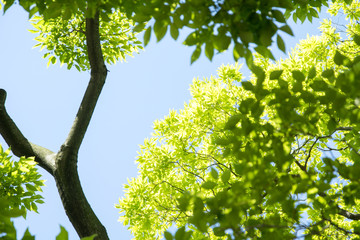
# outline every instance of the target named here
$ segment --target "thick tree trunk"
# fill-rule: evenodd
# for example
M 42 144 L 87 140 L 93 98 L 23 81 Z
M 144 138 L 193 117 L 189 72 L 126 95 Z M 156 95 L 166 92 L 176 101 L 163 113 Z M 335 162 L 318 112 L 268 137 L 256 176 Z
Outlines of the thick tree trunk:
M 86 32 L 87 48 L 91 70 L 91 74 L 89 83 L 67 139 L 56 154 L 47 149 L 32 143 L 26 139 L 8 114 L 5 107 L 6 91 L 0 88 L 0 133 L 13 151 L 16 156 L 24 156 L 28 157 L 35 156 L 35 160 L 55 178 L 56 184 L 66 213 L 78 234 L 81 238 L 97 234 L 96 240 L 107 240 L 109 239 L 105 228 L 94 213 L 83 192 L 79 178 L 77 168 L 78 152 L 102 89 L 107 75 L 107 70 L 104 61 L 100 43 L 99 26 L 99 19 L 98 14 L 93 18 L 86 19 Z

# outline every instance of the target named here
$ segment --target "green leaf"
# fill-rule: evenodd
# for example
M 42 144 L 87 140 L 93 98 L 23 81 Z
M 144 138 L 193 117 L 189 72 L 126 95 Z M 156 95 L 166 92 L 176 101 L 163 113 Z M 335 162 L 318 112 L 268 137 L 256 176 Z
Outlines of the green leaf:
M 195 32 L 193 32 L 189 34 L 183 43 L 184 45 L 191 46 L 195 45 L 197 42 L 197 33 Z
M 208 41 L 205 46 L 205 54 L 210 61 L 212 60 L 214 54 L 214 50 L 213 43 L 210 41 Z
M 139 32 L 143 31 L 146 25 L 146 23 L 140 23 L 136 25 L 133 29 L 134 32 Z
M 171 37 L 175 40 L 177 40 L 177 39 L 179 35 L 179 31 L 175 24 L 171 24 L 170 27 L 170 33 Z
M 360 36 L 356 34 L 354 34 L 353 39 L 354 42 L 359 46 L 360 46 Z
M 270 80 L 274 80 L 279 79 L 281 75 L 283 72 L 283 70 L 275 70 L 271 72 L 270 75 Z
M 226 123 L 225 127 L 223 128 L 226 129 L 230 130 L 235 128 L 237 124 L 240 120 L 241 118 L 241 114 L 235 114 L 231 116 L 230 117 Z
M 340 65 L 344 65 L 344 63 L 347 59 L 348 58 L 343 55 L 338 51 L 336 51 L 334 58 L 334 60 L 335 64 Z
M 175 240 L 184 240 L 185 234 L 185 228 L 184 226 L 180 228 L 179 228 L 175 234 Z
M 225 35 L 221 35 L 219 36 L 214 36 L 213 39 L 213 44 L 215 48 L 216 49 L 221 52 L 222 51 L 226 50 L 229 46 L 231 42 L 231 38 Z
M 210 190 L 214 188 L 216 187 L 214 186 L 218 185 L 214 182 L 210 181 L 205 181 L 201 186 L 202 188 Z
M 184 194 L 179 198 L 177 200 L 179 204 L 178 205 L 179 209 L 183 211 L 187 211 L 187 207 L 188 209 L 190 199 L 189 199 L 188 195 Z
M 144 44 L 146 47 L 148 43 L 149 43 L 151 35 L 151 26 L 149 26 L 146 30 L 144 34 Z
M 199 46 L 198 45 L 192 54 L 191 59 L 191 64 L 197 60 L 199 59 L 201 52 L 201 47 Z
M 311 68 L 308 73 L 308 77 L 309 79 L 313 79 L 316 75 L 316 70 L 315 66 Z
M 282 31 L 287 33 L 288 34 L 292 36 L 294 36 L 292 31 L 290 27 L 287 25 L 285 25 L 281 27 L 278 29 L 282 30 Z
M 29 228 L 27 228 L 21 240 L 35 240 L 35 237 L 31 235 L 28 229 Z
M 82 240 L 93 240 L 97 235 L 98 234 L 94 234 L 93 235 L 86 237 L 80 239 Z
M 305 80 L 305 76 L 302 72 L 298 70 L 294 70 L 293 72 L 292 70 L 292 75 L 295 80 L 301 82 L 303 82 Z
M 155 22 L 154 27 L 154 32 L 157 39 L 157 42 L 159 42 L 165 35 L 167 31 L 168 25 L 166 21 L 162 20 L 159 20 Z
M 6 0 L 5 2 L 4 11 L 3 9 L 4 13 L 5 14 L 8 9 L 13 5 L 14 1 L 15 0 Z M 3 3 L 0 4 L 1 6 Z
M 56 240 L 68 240 L 68 233 L 64 227 L 60 225 L 60 229 L 61 229 L 59 234 L 56 236 Z
M 173 240 L 173 237 L 171 233 L 167 231 L 165 231 L 164 234 L 165 239 L 168 240 Z
M 244 46 L 241 44 L 237 42 L 236 43 L 233 50 L 233 56 L 235 61 L 236 61 L 241 57 L 243 57 L 245 53 Z
M 281 35 L 277 35 L 277 44 L 278 48 L 284 52 L 285 53 L 286 53 L 285 44 L 283 40 L 280 36 Z
M 230 178 L 231 174 L 230 170 L 228 169 L 227 169 L 222 173 L 221 178 L 222 182 L 225 184 L 227 184 Z
M 251 82 L 247 81 L 245 82 L 243 82 L 241 83 L 243 88 L 246 90 L 251 91 L 255 88 L 254 87 Z
M 217 173 L 216 169 L 213 168 L 212 167 L 210 172 L 213 179 L 216 180 L 218 179 L 218 171 Z
M 283 13 L 281 11 L 277 10 L 273 10 L 271 11 L 273 16 L 278 22 L 282 23 L 286 23 L 286 20 Z
M 328 79 L 333 77 L 334 75 L 334 70 L 332 69 L 327 69 L 323 71 L 322 74 L 323 77 L 328 78 Z

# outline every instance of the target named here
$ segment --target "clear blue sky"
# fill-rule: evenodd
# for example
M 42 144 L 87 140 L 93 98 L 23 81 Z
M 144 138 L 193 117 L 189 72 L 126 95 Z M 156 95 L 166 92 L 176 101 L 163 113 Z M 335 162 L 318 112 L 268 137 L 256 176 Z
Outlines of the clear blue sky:
M 156 44 L 154 35 L 151 42 L 144 51 L 132 58 L 128 58 L 127 63 L 120 63 L 107 67 L 110 71 L 107 80 L 79 154 L 79 172 L 84 191 L 94 210 L 106 228 L 111 239 L 132 239 L 129 231 L 118 221 L 119 215 L 118 210 L 114 206 L 123 194 L 123 185 L 128 178 L 137 176 L 137 169 L 135 163 L 136 153 L 145 138 L 150 136 L 153 121 L 164 117 L 170 109 L 180 109 L 190 98 L 189 85 L 194 77 L 208 77 L 216 74 L 217 68 L 223 64 L 234 64 L 231 51 L 216 55 L 211 63 L 203 56 L 191 66 L 190 59 L 193 48 L 185 47 L 181 43 L 186 36 L 177 41 L 172 40 L 168 35 L 160 42 Z M 6 106 L 9 113 L 25 136 L 32 142 L 50 149 L 56 152 L 65 139 L 70 128 L 89 79 L 89 72 L 79 73 L 76 69 L 68 71 L 64 65 L 61 69 L 58 65 L 46 67 L 47 61 L 42 58 L 43 53 L 38 48 L 33 49 L 35 35 L 26 30 L 32 28 L 27 20 L 27 13 L 16 4 L 4 16 L 0 16 L 0 67 L 1 71 L 0 88 L 4 88 L 7 92 Z M 61 223 L 69 232 L 71 239 L 79 239 L 65 214 L 53 179 L 48 173 L 40 169 L 46 182 L 43 194 L 46 203 L 39 206 L 39 214 L 29 213 L 26 220 L 15 220 L 19 239 L 28 226 L 31 233 L 36 235 L 36 240 L 45 240 L 54 239 L 59 232 Z M 282 33 L 288 50 L 308 34 L 318 34 L 319 20 L 314 20 L 312 25 L 308 22 L 302 24 L 291 24 L 296 38 L 289 37 Z M 285 57 L 278 51 L 274 51 L 276 57 Z M 4 140 L 0 136 L 0 144 L 7 148 Z

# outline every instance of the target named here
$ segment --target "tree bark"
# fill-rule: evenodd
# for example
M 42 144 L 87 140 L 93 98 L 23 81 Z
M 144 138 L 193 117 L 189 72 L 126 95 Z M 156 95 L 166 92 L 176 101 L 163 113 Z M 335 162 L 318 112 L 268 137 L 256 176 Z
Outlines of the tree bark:
M 77 114 L 67 138 L 56 154 L 47 149 L 32 143 L 26 139 L 8 114 L 5 107 L 6 91 L 0 88 L 0 133 L 11 148 L 15 155 L 19 157 L 24 156 L 28 157 L 35 156 L 35 160 L 54 177 L 66 214 L 77 232 L 80 238 L 97 234 L 96 240 L 107 240 L 109 239 L 105 228 L 96 216 L 86 198 L 82 189 L 77 169 L 78 153 L 81 144 L 89 124 L 107 75 L 107 70 L 105 65 L 101 48 L 99 30 L 99 17 L 97 13 L 93 18 L 86 18 L 86 35 L 88 56 L 90 61 L 91 73 L 90 80 Z

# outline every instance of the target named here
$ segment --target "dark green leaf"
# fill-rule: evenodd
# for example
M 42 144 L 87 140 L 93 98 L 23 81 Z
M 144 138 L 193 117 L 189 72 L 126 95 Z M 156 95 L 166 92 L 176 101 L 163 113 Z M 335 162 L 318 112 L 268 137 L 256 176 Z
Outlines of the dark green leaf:
M 353 39 L 355 43 L 359 46 L 360 46 L 360 36 L 356 34 L 354 34 Z
M 336 51 L 334 58 L 334 60 L 335 64 L 339 65 L 343 65 L 344 61 L 346 58 L 346 57 L 342 55 L 339 51 Z
M 277 44 L 278 48 L 284 52 L 285 53 L 286 53 L 285 44 L 283 40 L 280 36 L 281 35 L 277 35 Z
M 166 21 L 162 20 L 159 20 L 155 22 L 154 27 L 154 32 L 157 39 L 157 42 L 159 42 L 165 35 L 167 31 L 168 25 Z
M 184 45 L 191 46 L 195 45 L 197 42 L 197 36 L 196 32 L 191 32 L 193 33 L 189 34 L 183 43 Z
M 146 47 L 148 43 L 149 43 L 151 35 L 151 26 L 149 26 L 146 30 L 144 34 L 144 44 Z
M 179 228 L 175 234 L 175 240 L 184 240 L 185 234 L 185 228 L 184 226 L 180 228 Z
M 327 69 L 322 72 L 322 76 L 329 79 L 330 78 L 334 76 L 334 70 L 332 69 Z
M 286 23 L 286 20 L 283 13 L 281 11 L 277 10 L 273 10 L 271 11 L 273 16 L 278 22 L 282 23 Z
M 226 123 L 225 127 L 224 128 L 224 129 L 228 129 L 230 130 L 236 127 L 237 123 L 239 122 L 241 118 L 241 114 L 234 114 L 236 115 L 232 115 L 228 120 Z
M 251 91 L 255 88 L 254 87 L 251 82 L 247 81 L 246 82 L 242 82 L 242 87 L 246 90 Z
M 35 237 L 31 235 L 28 229 L 27 228 L 24 234 L 22 239 L 20 240 L 35 240 Z
M 14 1 L 15 0 L 6 0 L 5 3 L 4 10 L 4 12 L 5 14 L 7 10 L 13 5 Z
M 287 25 L 285 25 L 279 28 L 279 29 L 287 33 L 292 36 L 294 36 L 292 31 L 290 27 Z
M 227 36 L 216 36 L 213 38 L 213 42 L 215 49 L 219 50 L 217 51 L 222 51 L 226 50 L 229 46 L 231 42 L 231 38 Z
M 214 188 L 217 184 L 215 182 L 209 181 L 204 182 L 201 186 L 202 188 L 207 189 L 209 190 Z
M 168 240 L 173 240 L 173 237 L 171 233 L 167 231 L 165 231 L 164 234 L 165 239 Z
M 171 24 L 170 27 L 170 33 L 171 37 L 175 40 L 177 40 L 177 39 L 179 35 L 179 31 L 175 24 Z
M 225 184 L 227 184 L 230 178 L 231 173 L 229 169 L 227 169 L 222 173 L 221 178 L 222 182 Z
M 279 79 L 281 75 L 283 72 L 283 70 L 275 70 L 271 72 L 270 75 L 270 80 L 272 80 Z
M 205 54 L 210 61 L 212 60 L 214 54 L 214 50 L 213 43 L 210 41 L 206 43 L 205 48 Z
M 146 23 L 140 23 L 136 25 L 133 29 L 134 32 L 139 32 L 143 31 L 146 25 Z
M 236 61 L 241 57 L 243 57 L 245 52 L 244 50 L 244 46 L 242 44 L 238 43 L 236 43 L 234 48 L 233 51 L 233 56 L 235 61 Z
M 295 71 L 292 71 L 292 75 L 295 80 L 301 82 L 303 82 L 305 80 L 305 76 L 304 75 L 301 71 L 297 70 L 293 70 Z
M 316 75 L 316 69 L 317 68 L 313 67 L 309 70 L 308 77 L 309 79 L 313 79 Z

